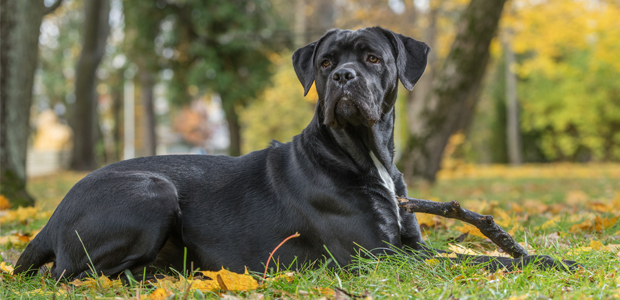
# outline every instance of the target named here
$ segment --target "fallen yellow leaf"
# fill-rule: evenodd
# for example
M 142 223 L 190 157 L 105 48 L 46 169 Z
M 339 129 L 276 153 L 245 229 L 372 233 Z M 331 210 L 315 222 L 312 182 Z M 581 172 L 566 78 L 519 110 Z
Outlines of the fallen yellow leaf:
M 434 219 L 435 215 L 422 213 L 415 213 L 416 217 L 419 224 L 422 228 L 426 227 L 427 228 L 433 228 L 435 224 Z
M 232 291 L 246 291 L 253 290 L 258 288 L 258 282 L 249 274 L 246 268 L 244 274 L 240 274 L 228 271 L 223 268 L 219 272 L 205 271 L 201 271 L 201 273 L 210 278 L 217 283 L 217 276 L 219 275 L 227 290 Z M 218 286 L 218 289 L 224 287 Z
M 76 279 L 70 282 L 71 285 L 85 287 L 93 289 L 94 288 L 105 288 L 103 289 L 112 288 L 119 288 L 123 286 L 123 285 L 120 279 L 110 280 L 106 275 L 102 275 L 97 278 L 86 278 L 83 280 Z
M 591 240 L 590 243 L 590 247 L 595 250 L 601 251 L 602 250 L 612 250 L 608 247 L 604 246 L 602 242 L 595 240 Z
M 483 254 L 479 252 L 469 248 L 463 246 L 458 244 L 449 244 L 448 249 L 449 247 L 449 251 L 457 254 L 474 255 L 481 255 Z
M 587 206 L 594 211 L 601 213 L 613 211 L 613 206 L 609 204 L 603 203 L 604 202 L 592 201 L 594 202 L 589 202 Z
M 11 266 L 6 264 L 5 262 L 1 262 L 0 265 L 0 273 L 13 274 L 14 268 Z
M 3 211 L 3 215 L 0 218 L 0 224 L 4 223 L 13 222 L 24 222 L 28 219 L 45 219 L 51 217 L 51 212 L 46 211 L 42 213 L 38 207 L 19 207 L 15 210 L 11 210 Z
M 483 234 L 482 234 L 478 228 L 472 225 L 464 223 L 461 227 L 457 227 L 456 230 L 457 230 L 464 233 L 468 233 L 471 235 L 472 235 L 486 239 L 487 237 Z
M 575 224 L 568 230 L 572 233 L 576 233 L 581 231 L 586 232 L 601 232 L 606 229 L 611 227 L 615 224 L 619 217 L 609 218 L 603 218 L 599 216 L 595 216 L 595 220 L 587 220 L 579 224 Z
M 146 298 L 149 300 L 166 300 L 168 296 L 172 295 L 172 292 L 169 291 L 163 288 L 157 288 Z

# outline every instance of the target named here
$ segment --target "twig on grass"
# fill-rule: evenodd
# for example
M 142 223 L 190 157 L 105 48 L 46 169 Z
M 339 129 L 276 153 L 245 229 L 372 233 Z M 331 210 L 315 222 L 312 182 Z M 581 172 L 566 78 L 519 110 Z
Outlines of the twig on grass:
M 481 232 L 505 252 L 512 256 L 513 258 L 517 258 L 528 255 L 527 251 L 508 234 L 493 221 L 493 217 L 489 215 L 481 215 L 463 208 L 460 205 L 458 201 L 444 202 L 436 202 L 427 200 L 404 197 L 398 197 L 399 206 L 408 212 L 413 213 L 417 212 L 438 215 L 443 217 L 456 219 L 473 225 L 478 228 Z

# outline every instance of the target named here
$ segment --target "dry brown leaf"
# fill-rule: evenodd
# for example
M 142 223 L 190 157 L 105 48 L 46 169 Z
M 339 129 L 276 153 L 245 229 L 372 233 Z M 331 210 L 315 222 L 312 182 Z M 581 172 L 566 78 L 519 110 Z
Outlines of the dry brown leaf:
M 589 202 L 587 206 L 592 210 L 600 213 L 609 212 L 613 210 L 613 206 L 609 204 L 601 202 L 595 201 L 591 201 L 593 202 Z
M 585 232 L 600 232 L 611 227 L 615 224 L 619 217 L 609 218 L 603 218 L 599 216 L 595 216 L 595 220 L 587 220 L 579 224 L 575 224 L 568 230 L 572 233 Z

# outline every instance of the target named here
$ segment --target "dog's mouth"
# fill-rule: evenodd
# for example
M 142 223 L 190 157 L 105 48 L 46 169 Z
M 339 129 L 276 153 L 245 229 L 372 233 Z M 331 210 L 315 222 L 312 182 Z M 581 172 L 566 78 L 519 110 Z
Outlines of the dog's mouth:
M 380 116 L 373 100 L 367 96 L 363 96 L 359 93 L 355 94 L 348 89 L 344 88 L 335 88 L 327 94 L 331 95 L 325 98 L 324 108 L 325 113 L 324 124 L 336 128 L 340 128 L 348 124 L 356 126 L 361 125 L 371 127 L 379 120 Z

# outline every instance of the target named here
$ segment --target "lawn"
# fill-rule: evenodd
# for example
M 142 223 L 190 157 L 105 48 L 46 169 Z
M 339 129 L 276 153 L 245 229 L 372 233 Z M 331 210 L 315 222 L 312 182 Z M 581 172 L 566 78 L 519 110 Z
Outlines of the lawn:
M 39 201 L 38 208 L 13 211 L 0 211 L 0 249 L 4 263 L 0 278 L 0 299 L 65 298 L 152 299 L 253 298 L 309 298 L 346 299 L 350 298 L 479 299 L 599 299 L 620 298 L 620 278 L 617 273 L 620 266 L 620 187 L 620 164 L 553 164 L 548 165 L 530 165 L 514 168 L 503 166 L 464 166 L 441 172 L 436 185 L 412 187 L 409 196 L 440 201 L 458 200 L 467 209 L 494 216 L 496 221 L 532 253 L 550 255 L 556 258 L 581 262 L 586 267 L 572 273 L 554 270 L 539 270 L 529 267 L 521 271 L 489 273 L 479 267 L 447 264 L 437 259 L 416 261 L 405 255 L 386 257 L 360 256 L 351 267 L 329 269 L 319 261 L 314 267 L 296 272 L 274 270 L 263 280 L 262 269 L 250 274 L 259 285 L 245 286 L 231 279 L 246 280 L 250 277 L 221 271 L 222 280 L 215 281 L 183 276 L 183 269 L 156 283 L 135 283 L 123 287 L 115 279 L 99 278 L 85 281 L 57 282 L 46 275 L 27 278 L 10 275 L 9 268 L 33 234 L 44 225 L 50 213 L 70 187 L 85 174 L 68 173 L 30 180 L 29 190 Z M 419 214 L 418 218 L 428 240 L 434 247 L 472 253 L 499 254 L 496 247 L 472 228 L 457 221 Z

